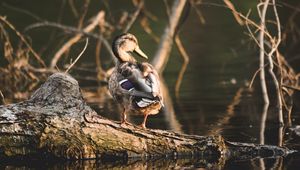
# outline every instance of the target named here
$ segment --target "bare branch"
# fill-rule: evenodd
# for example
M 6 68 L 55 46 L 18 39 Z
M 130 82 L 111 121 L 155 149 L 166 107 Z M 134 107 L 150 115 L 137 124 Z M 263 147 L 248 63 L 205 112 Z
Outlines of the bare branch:
M 54 68 L 58 61 L 62 55 L 64 53 L 75 43 L 82 37 L 82 34 L 77 34 L 62 46 L 60 50 L 57 51 L 53 58 L 51 62 L 50 68 Z M 91 24 L 90 24 L 84 28 L 84 32 L 91 32 L 99 23 L 104 22 L 104 15 L 105 15 L 104 11 L 100 11 L 97 15 L 93 20 Z
M 267 9 L 269 2 L 269 0 L 265 0 L 264 5 L 263 3 L 263 8 L 261 12 L 261 22 L 260 26 L 261 30 L 259 34 L 260 53 L 259 62 L 260 60 L 260 70 L 261 68 L 260 75 L 260 80 L 262 91 L 264 102 L 267 106 L 269 103 L 269 99 L 268 94 L 265 77 L 264 62 L 265 55 L 264 42 L 265 38 L 264 40 L 265 33 L 264 35 L 265 29 L 265 20 Z
M 175 42 L 178 49 L 183 59 L 183 61 L 184 61 L 180 71 L 178 77 L 176 81 L 175 88 L 175 94 L 178 99 L 179 96 L 179 92 L 183 77 L 184 74 L 186 70 L 187 66 L 189 62 L 189 56 L 184 48 L 180 39 L 178 35 L 176 35 L 175 38 Z
M 5 98 L 1 90 L 0 90 L 1 104 L 5 105 L 6 103 Z
M 233 13 L 234 17 L 239 24 L 239 25 L 243 26 L 241 25 L 244 25 L 244 22 L 237 13 Z M 233 11 L 236 11 L 234 5 L 228 0 L 223 0 L 224 2 L 227 6 L 229 8 Z
M 124 28 L 123 32 L 128 32 L 131 27 L 136 20 L 138 16 L 140 13 L 140 12 L 144 5 L 144 0 L 139 0 L 141 1 L 137 4 L 137 8 L 136 10 L 132 16 L 126 27 Z
M 79 15 L 74 3 L 74 0 L 68 0 L 69 5 L 74 16 L 77 18 Z
M 40 17 L 33 13 L 27 10 L 13 6 L 10 5 L 6 3 L 2 3 L 2 6 L 17 12 L 19 12 L 29 16 L 35 19 L 35 20 L 42 21 L 42 19 Z
M 275 4 L 275 0 L 273 0 L 273 8 L 276 20 L 277 26 L 278 38 L 277 42 L 273 41 L 272 44 L 272 48 L 270 52 L 268 54 L 269 68 L 269 72 L 272 78 L 275 85 L 276 90 L 277 100 L 278 109 L 279 113 L 278 112 L 279 120 L 280 124 L 284 124 L 283 118 L 282 107 L 281 92 L 279 83 L 275 74 L 273 71 L 274 66 L 272 57 L 274 52 L 277 51 L 279 45 L 281 41 L 281 31 L 279 18 L 277 12 L 277 10 Z
M 86 38 L 86 42 L 84 48 L 83 49 L 78 56 L 70 66 L 66 69 L 65 73 L 69 73 L 67 72 L 72 68 L 82 55 L 85 51 L 87 47 L 88 43 L 88 38 Z
M 172 6 L 170 19 L 169 20 L 169 24 L 165 29 L 160 42 L 159 47 L 152 61 L 152 62 L 154 66 L 158 71 L 158 72 L 162 73 L 169 58 L 170 53 L 173 43 L 173 39 L 175 32 L 176 27 L 179 21 L 181 14 L 186 3 L 186 0 L 175 0 Z
M 90 0 L 85 0 L 83 6 L 83 10 L 82 14 L 79 19 L 78 26 L 78 28 L 82 28 L 84 20 L 84 19 L 86 16 L 90 2 Z
M 32 53 L 35 58 L 36 58 L 39 63 L 40 64 L 44 67 L 46 67 L 45 63 L 44 62 L 39 55 L 35 52 L 31 46 L 27 41 L 23 35 L 18 31 L 16 29 L 11 23 L 7 21 L 5 17 L 1 16 L 0 15 L 0 20 L 4 22 L 7 25 L 14 31 L 15 31 L 16 34 L 27 47 Z
M 253 88 L 252 87 L 254 80 L 259 72 L 264 68 L 260 68 L 257 70 L 256 71 L 252 77 L 249 85 L 249 88 Z M 268 65 L 266 64 L 264 67 L 265 67 Z

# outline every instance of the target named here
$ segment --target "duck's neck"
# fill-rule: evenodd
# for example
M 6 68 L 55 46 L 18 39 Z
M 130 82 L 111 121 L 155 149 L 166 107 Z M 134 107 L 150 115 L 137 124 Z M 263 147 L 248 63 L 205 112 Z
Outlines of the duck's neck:
M 132 55 L 131 57 L 131 54 L 119 48 L 114 48 L 116 49 L 113 49 L 114 54 L 117 59 L 117 63 L 132 62 L 136 62 L 136 61 Z

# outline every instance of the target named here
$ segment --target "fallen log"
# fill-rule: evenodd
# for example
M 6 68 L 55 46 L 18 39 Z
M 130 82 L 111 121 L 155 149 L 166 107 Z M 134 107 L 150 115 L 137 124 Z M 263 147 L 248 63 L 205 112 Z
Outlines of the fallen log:
M 32 159 L 52 158 L 75 159 L 88 159 L 93 158 L 101 160 L 110 159 L 146 158 L 173 158 L 188 157 L 192 158 L 199 157 L 206 159 L 214 160 L 219 163 L 229 158 L 246 156 L 251 158 L 264 155 L 267 151 L 268 156 L 284 156 L 292 152 L 288 149 L 274 146 L 249 144 L 233 143 L 227 142 L 220 136 L 198 136 L 181 134 L 163 130 L 143 129 L 133 125 L 122 125 L 118 122 L 112 121 L 100 116 L 86 104 L 83 98 L 77 81 L 69 75 L 61 73 L 55 73 L 49 77 L 47 81 L 37 90 L 33 94 L 28 100 L 14 104 L 0 106 L 0 159 L 4 160 L 20 158 Z M 259 151 L 263 149 L 264 153 Z

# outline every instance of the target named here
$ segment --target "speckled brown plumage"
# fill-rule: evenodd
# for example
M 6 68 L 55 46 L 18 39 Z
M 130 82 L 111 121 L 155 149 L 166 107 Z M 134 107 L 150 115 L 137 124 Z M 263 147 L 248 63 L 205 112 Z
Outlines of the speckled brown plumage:
M 122 123 L 126 123 L 126 117 L 128 113 L 133 114 L 138 114 L 144 116 L 144 120 L 141 126 L 144 128 L 146 127 L 146 122 L 148 114 L 149 115 L 157 114 L 163 105 L 163 101 L 160 87 L 159 82 L 159 78 L 158 74 L 152 65 L 148 63 L 144 62 L 140 63 L 136 61 L 134 57 L 129 52 L 135 52 L 142 57 L 147 58 L 147 57 L 139 48 L 137 39 L 131 34 L 127 33 L 119 36 L 114 40 L 112 48 L 116 58 L 116 63 L 115 68 L 109 80 L 109 90 L 111 94 L 116 101 L 123 106 L 124 110 L 122 114 Z

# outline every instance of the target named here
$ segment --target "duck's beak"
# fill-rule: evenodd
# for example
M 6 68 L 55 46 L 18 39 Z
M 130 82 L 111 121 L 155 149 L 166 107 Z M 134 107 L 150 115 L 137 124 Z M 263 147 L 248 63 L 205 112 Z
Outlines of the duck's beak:
M 147 59 L 148 59 L 147 55 L 138 47 L 136 48 L 135 48 L 134 52 L 136 52 L 139 56 L 144 58 Z

